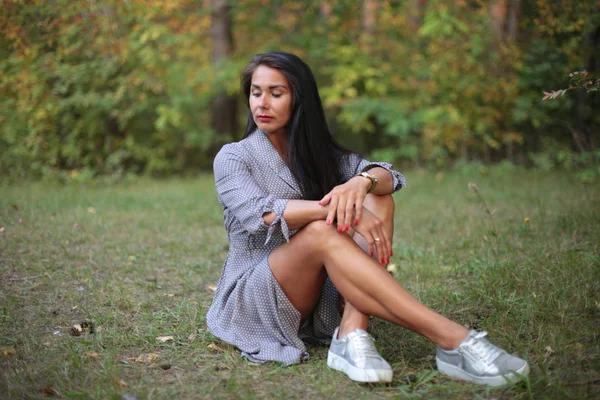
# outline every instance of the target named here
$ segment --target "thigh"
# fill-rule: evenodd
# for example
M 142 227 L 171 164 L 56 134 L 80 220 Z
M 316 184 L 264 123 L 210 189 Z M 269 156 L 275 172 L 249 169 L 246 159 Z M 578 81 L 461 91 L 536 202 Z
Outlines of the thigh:
M 315 223 L 311 223 L 297 232 L 291 239 L 289 243 L 284 243 L 271 253 L 268 259 L 269 266 L 275 278 L 290 301 L 301 314 L 303 320 L 309 316 L 318 302 L 327 274 L 317 251 L 315 251 L 318 238 L 317 230 L 312 227 Z M 337 234 L 335 227 L 331 226 L 326 228 L 321 227 L 320 229 L 330 229 L 332 234 Z

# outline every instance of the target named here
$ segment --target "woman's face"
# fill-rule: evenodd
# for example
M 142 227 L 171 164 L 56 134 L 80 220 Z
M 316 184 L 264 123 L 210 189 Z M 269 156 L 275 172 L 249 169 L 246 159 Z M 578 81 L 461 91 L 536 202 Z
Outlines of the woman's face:
M 254 72 L 252 76 L 249 103 L 253 118 L 258 128 L 264 132 L 270 134 L 285 133 L 285 128 L 290 118 L 292 107 L 292 93 L 291 88 L 286 78 L 279 70 L 262 65 L 260 65 Z

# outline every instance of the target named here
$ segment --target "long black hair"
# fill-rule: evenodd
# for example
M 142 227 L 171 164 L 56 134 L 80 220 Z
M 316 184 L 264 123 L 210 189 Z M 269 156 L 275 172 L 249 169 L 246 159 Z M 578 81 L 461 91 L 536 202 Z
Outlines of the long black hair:
M 296 55 L 289 53 L 276 51 L 255 55 L 242 73 L 241 80 L 242 90 L 245 96 L 248 107 L 251 88 L 251 82 L 254 71 L 261 65 L 279 70 L 286 78 L 292 89 L 292 112 L 286 128 L 287 134 L 287 140 L 286 159 L 290 170 L 302 188 L 305 200 L 319 200 L 335 186 L 342 183 L 342 177 L 340 160 L 342 156 L 351 152 L 338 144 L 333 137 L 328 127 L 321 101 L 313 74 L 309 66 Z M 249 109 L 246 131 L 244 137 L 247 137 L 257 129 L 251 110 Z

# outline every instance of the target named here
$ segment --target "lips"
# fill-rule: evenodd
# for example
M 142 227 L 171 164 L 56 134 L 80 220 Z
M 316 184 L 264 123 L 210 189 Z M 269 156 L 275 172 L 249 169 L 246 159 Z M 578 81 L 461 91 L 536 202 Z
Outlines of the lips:
M 262 122 L 268 122 L 272 120 L 274 118 L 272 117 L 263 115 L 259 115 L 257 118 Z

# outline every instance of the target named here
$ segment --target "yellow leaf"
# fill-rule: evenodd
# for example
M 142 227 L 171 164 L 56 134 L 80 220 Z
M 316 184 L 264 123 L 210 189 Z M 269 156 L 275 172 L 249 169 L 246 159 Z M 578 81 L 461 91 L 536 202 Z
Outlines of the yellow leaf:
M 216 291 L 216 285 L 212 284 L 211 284 L 209 285 L 208 285 L 207 289 L 211 291 Z
M 86 353 L 87 356 L 92 359 L 96 359 L 100 358 L 100 355 L 97 353 L 93 351 L 90 351 Z
M 2 352 L 5 357 L 11 355 L 15 355 L 16 353 L 16 351 L 14 349 L 10 348 L 4 348 L 2 351 Z
M 215 344 L 214 343 L 210 343 L 207 347 L 214 350 L 219 351 L 224 351 L 224 350 Z
M 157 341 L 161 343 L 165 343 L 167 342 L 174 341 L 174 337 L 172 336 L 160 336 L 156 338 Z
M 150 364 L 155 360 L 157 359 L 159 355 L 155 353 L 143 353 L 145 354 L 140 354 L 135 360 L 135 362 L 146 364 Z

